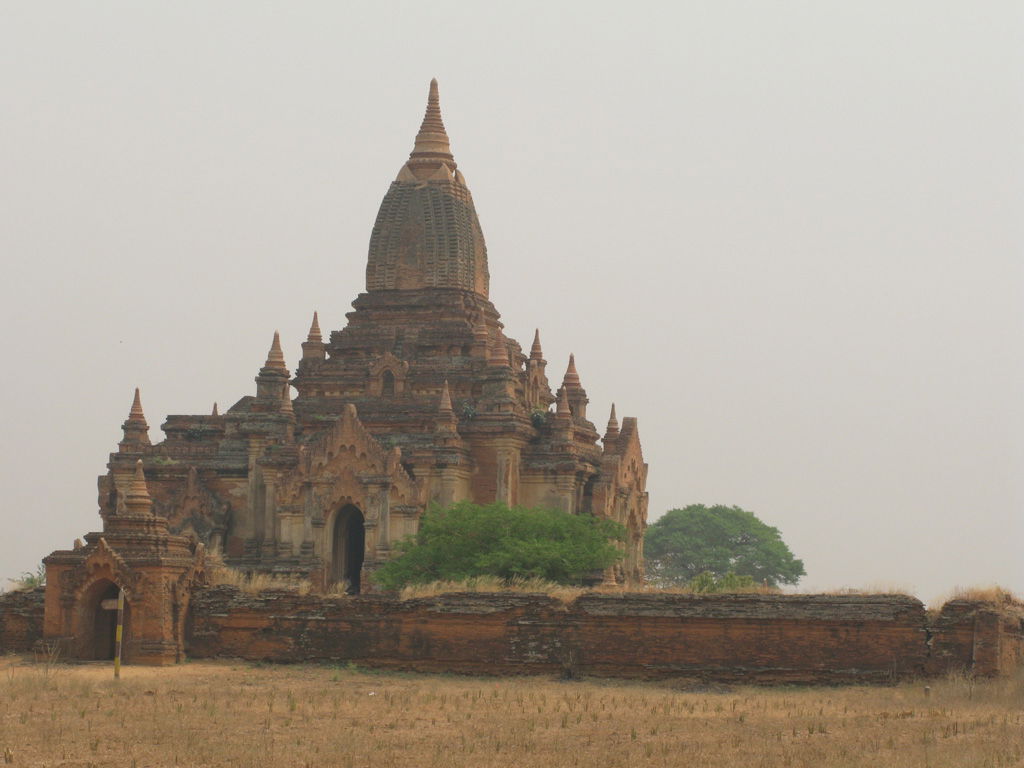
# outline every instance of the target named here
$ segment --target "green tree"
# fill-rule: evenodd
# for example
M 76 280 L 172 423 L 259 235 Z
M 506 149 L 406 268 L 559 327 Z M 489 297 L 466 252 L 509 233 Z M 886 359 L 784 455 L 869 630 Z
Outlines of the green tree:
M 484 575 L 507 579 L 535 577 L 563 584 L 579 584 L 586 576 L 616 563 L 623 555 L 613 542 L 625 540 L 625 529 L 614 521 L 556 511 L 509 507 L 499 503 L 480 506 L 469 502 L 461 502 L 446 508 L 432 507 L 421 518 L 418 533 L 397 544 L 398 555 L 376 571 L 372 579 L 386 589 L 399 589 L 405 585 L 458 580 Z
M 660 586 L 687 585 L 705 572 L 717 580 L 723 580 L 730 573 L 735 577 L 748 577 L 756 584 L 766 583 L 773 587 L 783 584 L 795 584 L 805 573 L 803 562 L 795 557 L 781 538 L 779 530 L 764 523 L 751 512 L 732 506 L 694 504 L 681 509 L 673 509 L 648 527 L 645 537 L 645 556 L 648 580 Z

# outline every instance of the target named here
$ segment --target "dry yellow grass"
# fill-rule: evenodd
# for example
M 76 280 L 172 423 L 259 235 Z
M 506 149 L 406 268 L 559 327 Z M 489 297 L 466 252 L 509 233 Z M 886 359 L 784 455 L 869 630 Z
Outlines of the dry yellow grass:
M 290 576 L 261 573 L 247 573 L 227 567 L 219 555 L 212 553 L 207 556 L 208 576 L 211 585 L 229 585 L 237 587 L 243 592 L 249 594 L 257 594 L 270 590 L 280 590 L 294 592 L 301 595 L 309 594 L 313 589 L 312 583 L 308 580 Z
M 463 592 L 502 593 L 502 592 L 544 594 L 568 604 L 585 594 L 595 593 L 619 595 L 638 594 L 697 594 L 694 590 L 685 586 L 675 587 L 657 587 L 649 585 L 628 588 L 620 586 L 597 585 L 588 587 L 570 586 L 535 578 L 514 579 L 510 582 L 491 576 L 480 576 L 458 581 L 441 581 L 407 586 L 400 591 L 401 600 Z M 758 585 L 736 591 L 737 593 L 778 594 L 779 590 Z
M 923 683 L 889 687 L 676 690 L 667 684 L 519 679 L 490 679 L 391 674 L 313 666 L 260 667 L 242 664 L 196 662 L 171 668 L 126 667 L 121 682 L 112 681 L 110 666 L 35 666 L 11 656 L 0 670 L 0 753 L 10 747 L 14 766 L 234 766 L 455 767 L 514 766 L 521 768 L 652 766 L 798 766 L 836 768 L 840 766 L 966 768 L 1017 766 L 1024 762 L 1024 679 L 977 682 L 956 678 L 932 682 L 929 696 Z

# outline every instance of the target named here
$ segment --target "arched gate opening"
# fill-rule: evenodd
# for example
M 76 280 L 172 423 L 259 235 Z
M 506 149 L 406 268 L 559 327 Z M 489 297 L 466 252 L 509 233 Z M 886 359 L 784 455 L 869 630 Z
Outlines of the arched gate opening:
M 331 581 L 336 584 L 344 582 L 348 584 L 346 591 L 350 594 L 359 594 L 361 588 L 360 577 L 363 564 L 365 547 L 365 536 L 364 517 L 361 511 L 353 505 L 346 505 L 338 511 L 335 517 L 332 533 L 331 564 Z

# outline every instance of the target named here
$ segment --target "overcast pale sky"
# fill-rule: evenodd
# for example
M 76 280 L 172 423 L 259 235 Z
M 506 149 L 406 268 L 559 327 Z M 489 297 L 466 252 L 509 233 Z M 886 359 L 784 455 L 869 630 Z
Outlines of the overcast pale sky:
M 492 297 L 511 335 L 527 345 L 538 326 L 554 380 L 573 351 L 599 427 L 614 400 L 620 415 L 637 415 L 649 473 L 650 517 L 693 502 L 737 504 L 777 527 L 808 570 L 802 588 L 901 586 L 930 601 L 956 586 L 999 583 L 1024 594 L 1024 257 L 1024 5 L 1014 2 L 428 3 L 0 2 L 0 240 L 4 353 L 0 578 L 34 568 L 42 556 L 99 526 L 95 488 L 138 384 L 154 440 L 167 413 L 204 413 L 251 393 L 274 330 L 280 329 L 288 363 L 293 369 L 314 308 L 325 330 L 339 328 L 363 284 L 367 243 L 379 201 L 410 150 L 434 75 L 453 149 L 476 200 L 489 249 Z

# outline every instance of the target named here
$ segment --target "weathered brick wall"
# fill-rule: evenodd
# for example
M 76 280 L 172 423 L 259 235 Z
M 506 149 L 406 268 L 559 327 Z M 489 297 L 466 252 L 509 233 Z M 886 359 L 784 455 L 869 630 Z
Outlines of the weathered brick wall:
M 194 657 L 230 656 L 277 661 L 350 661 L 371 666 L 432 671 L 503 674 L 563 673 L 638 678 L 680 678 L 769 682 L 883 682 L 924 673 L 928 651 L 923 604 L 904 596 L 795 596 L 587 595 L 567 606 L 547 596 L 514 594 L 457 594 L 403 601 L 385 597 L 327 598 L 280 593 L 247 596 L 228 586 L 199 591 L 194 598 L 186 651 Z
M 946 603 L 930 628 L 931 646 L 927 670 L 931 675 L 959 671 L 969 671 L 975 675 L 988 676 L 1009 672 L 1024 665 L 1024 606 L 1013 603 L 998 604 L 964 599 L 955 599 Z
M 23 590 L 0 594 L 0 652 L 28 652 L 43 635 L 44 598 L 45 588 Z

